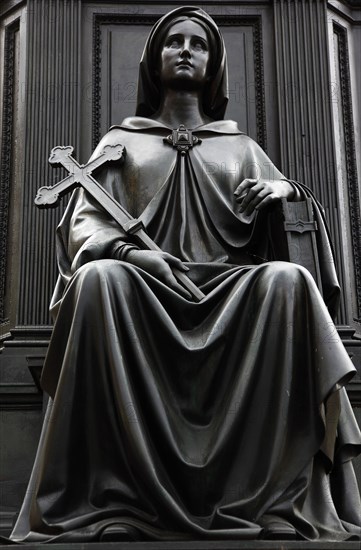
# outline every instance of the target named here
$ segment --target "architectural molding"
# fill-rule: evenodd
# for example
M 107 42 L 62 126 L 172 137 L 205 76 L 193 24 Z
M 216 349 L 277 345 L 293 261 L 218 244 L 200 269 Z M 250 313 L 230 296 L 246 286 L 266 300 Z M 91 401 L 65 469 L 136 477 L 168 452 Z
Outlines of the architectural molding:
M 351 237 L 356 291 L 357 315 L 356 321 L 361 322 L 361 225 L 360 196 L 358 186 L 358 179 L 356 153 L 354 134 L 353 111 L 351 88 L 351 82 L 349 62 L 348 40 L 346 28 L 334 21 L 333 24 L 333 32 L 338 36 L 338 50 L 337 48 L 340 75 L 339 82 L 340 86 L 341 108 L 343 127 L 345 153 L 346 175 L 349 204 Z
M 104 14 L 94 13 L 93 18 L 93 32 L 92 85 L 92 151 L 96 148 L 101 138 L 101 64 L 102 58 L 101 53 L 102 43 L 101 36 L 102 26 L 111 24 L 126 25 L 143 25 L 147 24 L 152 25 L 161 17 L 161 14 L 157 15 L 146 15 Z
M 255 86 L 256 116 L 257 142 L 267 153 L 267 129 L 265 105 L 264 67 L 263 56 L 262 16 L 244 16 L 214 15 L 215 22 L 221 26 L 251 26 L 253 33 L 254 62 L 255 70 Z
M 12 168 L 13 132 L 14 116 L 14 90 L 16 74 L 15 73 L 15 52 L 16 34 L 19 30 L 20 24 L 20 17 L 5 28 L 4 53 L 4 67 L 3 110 L 2 133 L 0 194 L 0 323 L 6 322 L 5 302 L 8 242 L 8 231 L 11 188 L 11 181 L 13 173 Z
M 19 411 L 20 410 L 42 410 L 43 402 L 42 392 L 39 391 L 35 384 L 21 383 L 2 383 L 0 386 L 0 411 L 9 410 Z

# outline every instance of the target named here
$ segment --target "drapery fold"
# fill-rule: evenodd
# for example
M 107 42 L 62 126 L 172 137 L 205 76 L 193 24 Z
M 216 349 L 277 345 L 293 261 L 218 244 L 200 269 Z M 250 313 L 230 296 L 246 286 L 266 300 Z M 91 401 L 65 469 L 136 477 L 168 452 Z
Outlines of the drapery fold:
M 189 276 L 207 296 L 199 304 L 186 300 L 142 269 L 109 256 L 114 243 L 133 243 L 81 190 L 74 193 L 58 231 L 60 279 L 51 304 L 56 320 L 41 382 L 51 399 L 28 491 L 12 536 L 14 540 L 98 540 L 106 528 L 118 523 L 142 540 L 261 539 L 272 520 L 294 528 L 301 539 L 342 540 L 359 537 L 361 526 L 356 514 L 360 505 L 350 460 L 361 448 L 360 434 L 343 386 L 356 372 L 337 334 L 330 330 L 332 319 L 310 274 L 302 267 L 277 261 L 277 243 L 271 242 L 265 212 L 246 220 L 236 209 L 232 195 L 237 184 L 251 174 L 273 174 L 275 180 L 283 178 L 262 150 L 228 120 L 194 130 L 202 140 L 182 161 L 176 150 L 163 141 L 171 130 L 139 116 L 110 131 L 99 146 L 120 142 L 128 151 L 123 166 L 111 165 L 97 173 L 98 179 L 131 214 L 141 218 L 149 234 L 162 249 L 181 258 L 189 268 Z M 337 303 L 338 287 L 322 210 L 307 188 L 295 182 L 300 193 L 311 197 L 320 228 L 318 238 L 325 297 L 332 312 Z

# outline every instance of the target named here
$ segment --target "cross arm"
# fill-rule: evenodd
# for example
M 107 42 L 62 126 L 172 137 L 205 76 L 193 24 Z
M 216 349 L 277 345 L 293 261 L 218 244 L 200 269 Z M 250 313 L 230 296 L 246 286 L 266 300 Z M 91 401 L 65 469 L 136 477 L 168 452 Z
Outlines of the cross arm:
M 114 197 L 101 186 L 91 174 L 91 171 L 102 164 L 107 160 L 121 160 L 125 152 L 124 147 L 119 145 L 105 147 L 98 156 L 86 165 L 80 165 L 71 157 L 72 147 L 57 147 L 52 150 L 49 161 L 53 164 L 62 164 L 71 174 L 53 186 L 39 188 L 34 203 L 41 208 L 56 207 L 61 197 L 77 186 L 83 187 L 112 218 L 116 221 L 123 231 L 133 236 L 143 249 L 161 251 L 157 244 L 147 234 L 141 221 L 135 219 L 116 201 Z M 205 296 L 195 284 L 188 278 L 186 274 L 175 268 L 171 270 L 177 279 L 191 294 L 196 301 L 201 301 Z

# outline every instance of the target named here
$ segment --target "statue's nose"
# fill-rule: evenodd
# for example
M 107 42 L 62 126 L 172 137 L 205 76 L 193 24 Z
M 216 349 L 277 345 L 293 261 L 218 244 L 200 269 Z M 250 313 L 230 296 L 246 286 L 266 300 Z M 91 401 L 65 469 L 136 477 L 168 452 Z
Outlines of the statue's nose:
M 190 50 L 190 44 L 188 40 L 184 41 L 183 46 L 181 50 L 181 55 L 184 56 L 189 56 L 191 55 Z

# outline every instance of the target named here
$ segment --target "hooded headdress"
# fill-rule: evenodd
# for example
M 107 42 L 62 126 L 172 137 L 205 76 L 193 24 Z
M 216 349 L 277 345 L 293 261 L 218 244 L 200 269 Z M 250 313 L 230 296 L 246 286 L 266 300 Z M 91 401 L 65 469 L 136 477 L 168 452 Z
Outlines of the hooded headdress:
M 161 94 L 160 83 L 155 77 L 159 63 L 160 51 L 170 27 L 179 21 L 189 18 L 202 26 L 205 30 L 209 40 L 211 60 L 210 71 L 211 79 L 204 92 L 203 109 L 206 115 L 215 120 L 223 120 L 228 100 L 227 90 L 228 86 L 228 78 L 225 46 L 223 38 L 215 22 L 206 12 L 199 8 L 190 6 L 184 6 L 175 9 L 165 15 L 154 25 L 147 39 L 140 63 L 136 115 L 146 117 L 153 115 L 160 107 Z

